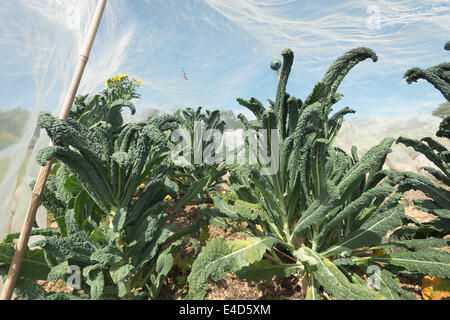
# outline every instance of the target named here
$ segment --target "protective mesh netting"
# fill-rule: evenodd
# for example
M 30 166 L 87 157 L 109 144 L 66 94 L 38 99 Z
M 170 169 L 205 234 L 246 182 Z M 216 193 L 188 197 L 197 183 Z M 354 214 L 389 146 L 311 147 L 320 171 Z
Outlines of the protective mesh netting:
M 341 89 L 355 105 L 350 106 L 361 112 L 357 97 L 350 92 L 360 92 L 371 86 L 359 80 L 375 77 L 387 71 L 396 71 L 400 83 L 401 73 L 418 61 L 429 64 L 441 62 L 442 58 L 427 46 L 428 41 L 439 39 L 442 44 L 447 40 L 438 35 L 418 40 L 414 51 L 404 42 L 403 35 L 395 31 L 388 35 L 367 30 L 366 3 L 353 4 L 349 1 L 340 1 L 337 7 L 324 3 L 319 15 L 316 1 L 230 1 L 208 0 L 202 1 L 110 0 L 107 5 L 93 49 L 79 89 L 79 93 L 93 93 L 102 89 L 103 81 L 116 74 L 127 74 L 145 81 L 140 93 L 143 98 L 136 102 L 140 116 L 150 109 L 168 112 L 179 107 L 195 107 L 200 105 L 210 109 L 239 109 L 234 98 L 255 96 L 262 101 L 273 97 L 277 84 L 275 74 L 268 67 L 271 59 L 278 56 L 284 48 L 291 47 L 296 56 L 288 91 L 303 99 L 310 92 L 315 82 L 319 81 L 330 63 L 346 50 L 362 45 L 371 47 L 376 51 L 389 40 L 390 64 L 398 66 L 395 70 L 388 65 L 379 70 L 376 65 L 362 64 L 349 81 Z M 44 111 L 58 114 L 68 87 L 96 4 L 94 0 L 67 1 L 59 0 L 2 0 L 0 14 L 0 58 L 1 64 L 0 111 L 11 110 L 16 120 L 8 122 L 10 132 L 2 129 L 3 138 L 7 141 L 0 151 L 0 238 L 7 232 L 19 230 L 24 218 L 31 192 L 29 184 L 37 176 L 39 168 L 35 160 L 35 152 L 49 141 L 42 132 L 36 142 L 36 121 L 39 113 Z M 346 123 L 336 143 L 348 150 L 354 143 L 363 152 L 387 135 L 404 135 L 417 138 L 435 133 L 440 119 L 427 115 L 414 115 L 407 118 L 354 120 Z M 426 10 L 411 16 L 413 20 L 435 30 L 448 31 L 449 10 L 444 1 L 433 1 L 437 14 L 433 23 Z M 426 163 L 404 150 L 392 158 L 400 169 L 414 169 Z M 404 20 L 415 6 L 415 1 L 399 1 L 394 5 L 380 0 L 387 12 L 405 12 Z M 438 92 L 428 87 L 427 97 L 442 102 Z M 38 221 L 43 226 L 46 221 L 45 212 L 39 210 Z M 384 20 L 394 28 L 399 22 L 388 17 Z M 403 65 L 402 57 L 412 52 L 412 59 Z M 426 61 L 418 58 L 426 53 Z M 396 125 L 396 121 L 402 121 L 402 126 Z M 27 111 L 22 113 L 13 108 Z

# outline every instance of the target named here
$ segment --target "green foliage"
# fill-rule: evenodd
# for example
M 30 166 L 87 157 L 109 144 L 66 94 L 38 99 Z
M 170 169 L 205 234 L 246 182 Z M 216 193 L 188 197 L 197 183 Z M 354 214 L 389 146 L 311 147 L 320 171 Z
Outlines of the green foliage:
M 188 298 L 193 299 L 201 299 L 205 296 L 206 283 L 209 277 L 216 281 L 220 280 L 225 276 L 227 272 L 233 272 L 238 270 L 260 260 L 263 256 L 266 250 L 278 242 L 276 238 L 271 237 L 257 238 L 248 238 L 244 240 L 227 241 L 222 237 L 216 237 L 203 249 L 193 265 L 191 273 L 188 279 L 190 287 L 190 293 Z
M 421 167 L 426 171 L 432 175 L 441 185 L 437 185 L 425 177 L 419 176 L 409 172 L 396 174 L 395 179 L 399 181 L 399 187 L 405 191 L 410 189 L 423 191 L 428 198 L 413 201 L 416 208 L 425 212 L 432 214 L 438 218 L 429 222 L 421 223 L 415 220 L 410 221 L 415 225 L 399 229 L 393 236 L 402 239 L 426 239 L 430 237 L 443 237 L 448 235 L 450 231 L 450 194 L 449 190 L 450 184 L 450 150 L 432 138 L 428 137 L 422 138 L 420 141 L 402 137 L 398 137 L 397 142 L 413 148 L 427 157 L 436 167 Z M 423 78 L 435 85 L 447 99 L 449 99 L 450 85 L 450 78 L 446 75 L 450 67 L 450 63 L 444 63 L 428 69 Z M 446 117 L 441 123 L 436 136 L 449 139 L 450 141 L 450 117 Z M 446 50 L 450 50 L 448 41 L 445 47 Z
M 397 143 L 401 143 L 409 147 L 415 148 L 414 150 L 423 154 L 438 168 L 426 167 L 421 167 L 435 177 L 439 181 L 445 185 L 450 186 L 450 151 L 444 146 L 435 140 L 430 137 L 422 138 L 420 141 L 402 137 L 397 138 Z
M 43 250 L 31 250 L 27 249 L 24 258 L 19 276 L 19 278 L 25 278 L 35 280 L 41 279 L 47 275 L 49 271 L 49 268 L 45 260 L 44 254 Z M 11 243 L 0 243 L 0 268 L 2 267 L 9 266 L 11 260 L 14 253 L 14 245 Z
M 207 130 L 223 133 L 226 125 L 218 111 L 184 109 L 173 115 L 151 116 L 146 121 L 124 124 L 122 110 L 128 107 L 134 115 L 135 109 L 131 99 L 140 97 L 135 91 L 143 82 L 120 75 L 107 80 L 103 91 L 93 96 L 84 95 L 76 98 L 67 123 L 45 113 L 37 121 L 54 143 L 38 151 L 37 160 L 42 165 L 52 158 L 55 162 L 40 202 L 56 219 L 59 230 L 33 229 L 31 234 L 43 237 L 27 250 L 15 293 L 24 299 L 157 299 L 165 278 L 174 264 L 181 273 L 176 281 L 189 284 L 188 299 L 204 299 L 209 278 L 216 282 L 231 272 L 248 281 L 270 281 L 274 277 L 295 276 L 302 281 L 307 299 L 320 299 L 321 290 L 338 299 L 411 299 L 411 294 L 400 288 L 397 276 L 403 273 L 450 278 L 450 253 L 439 249 L 449 245 L 449 239 L 444 238 L 450 228 L 450 191 L 442 185 L 450 186 L 449 150 L 429 136 L 419 141 L 401 137 L 396 140 L 422 153 L 438 167 L 425 169 L 442 183 L 438 186 L 425 177 L 409 172 L 395 173 L 381 169 L 395 139 L 385 138 L 359 158 L 355 146 L 349 154 L 332 145 L 346 115 L 355 111 L 346 107 L 333 113 L 332 106 L 343 97 L 336 91 L 346 75 L 356 64 L 367 59 L 378 60 L 372 49 L 361 47 L 349 51 L 335 61 L 304 101 L 285 93 L 294 57 L 290 48 L 282 52 L 284 62 L 275 99 L 267 108 L 255 98 L 236 100 L 255 115 L 256 120 L 250 121 L 240 114 L 238 118 L 250 134 L 245 136 L 245 152 L 247 164 L 207 163 L 204 155 L 224 152 L 212 149 L 221 144 Z M 421 78 L 430 81 L 448 100 L 450 95 L 449 63 L 444 63 L 425 70 L 414 67 L 404 74 L 409 84 Z M 82 278 L 81 285 L 71 295 L 46 293 L 34 280 L 69 281 L 68 266 L 79 266 Z M 194 197 L 198 200 L 212 200 L 214 208 L 201 207 L 199 218 L 182 229 L 170 223 L 171 215 Z M 438 217 L 433 221 L 421 223 L 405 215 L 401 200 L 404 192 L 412 189 L 424 192 L 428 199 L 414 200 L 415 207 Z M 184 150 L 171 150 L 179 141 L 168 141 L 177 128 L 188 143 L 185 147 L 191 151 L 188 165 L 176 167 L 168 154 L 177 155 Z M 0 245 L 0 275 L 6 275 L 14 250 L 14 241 L 19 235 L 15 233 L 7 236 Z M 229 228 L 246 236 L 245 240 L 227 240 L 217 237 L 208 242 L 208 223 L 223 228 Z M 178 257 L 181 247 L 189 241 L 197 248 L 206 242 L 196 260 Z M 212 192 L 229 170 L 232 191 L 221 194 Z M 437 135 L 449 138 L 449 116 L 443 120 Z M 179 183 L 184 190 L 182 198 L 174 204 L 167 197 L 178 199 Z M 261 129 L 278 133 L 261 139 Z M 188 237 L 202 229 L 198 242 Z M 365 279 L 377 282 L 379 286 L 371 289 Z
M 216 186 L 225 182 L 222 177 L 227 171 L 222 163 L 217 164 L 209 162 L 205 159 L 205 154 L 210 154 L 210 152 L 220 153 L 222 150 L 214 150 L 215 146 L 218 146 L 221 142 L 226 123 L 221 118 L 219 110 L 202 112 L 202 107 L 198 107 L 197 110 L 189 108 L 177 111 L 176 114 L 178 121 L 178 132 L 186 144 L 185 149 L 180 151 L 190 150 L 190 157 L 184 165 L 175 167 L 173 174 L 181 184 L 182 188 L 189 188 L 194 189 L 195 185 L 200 183 L 203 187 L 197 191 L 195 195 L 197 200 L 201 200 L 205 197 L 209 196 L 209 193 L 214 191 Z M 215 136 L 210 134 L 211 130 L 214 130 L 221 135 L 218 142 Z M 178 143 L 177 140 L 172 142 Z
M 39 118 L 39 126 L 47 131 L 54 145 L 40 149 L 36 159 L 43 166 L 51 157 L 58 161 L 52 168 L 51 175 L 40 202 L 55 216 L 59 226 L 58 232 L 46 230 L 33 230 L 32 233 L 43 235 L 44 239 L 34 243 L 33 247 L 41 249 L 31 250 L 44 256 L 46 268 L 39 268 L 43 272 L 37 277 L 30 278 L 26 273 L 23 279 L 58 280 L 66 281 L 70 275 L 67 271 L 68 266 L 78 266 L 82 272 L 81 288 L 75 290 L 71 297 L 45 294 L 37 297 L 35 288 L 27 280 L 15 290 L 24 297 L 48 298 L 133 299 L 155 299 L 181 247 L 188 240 L 187 236 L 198 231 L 204 222 L 201 218 L 189 226 L 173 233 L 177 226 L 168 223 L 174 208 L 170 202 L 163 200 L 169 195 L 176 199 L 178 187 L 169 179 L 169 169 L 167 157 L 170 146 L 168 142 L 170 131 L 176 127 L 176 116 L 168 115 L 152 118 L 147 121 L 122 125 L 121 108 L 115 108 L 123 103 L 123 96 L 112 96 L 116 99 L 105 109 L 102 101 L 94 99 L 95 104 L 86 104 L 80 116 L 72 116 L 65 122 L 43 113 Z M 12 234 L 5 239 L 4 244 L 11 251 L 11 241 L 18 235 Z M 177 203 L 178 208 L 191 199 L 188 194 Z M 102 114 L 104 125 L 97 125 L 97 112 Z M 81 295 L 81 289 L 86 296 Z
M 89 128 L 97 126 L 114 131 L 121 127 L 123 123 L 122 112 L 123 108 L 130 108 L 131 114 L 135 114 L 136 110 L 131 100 L 141 96 L 136 93 L 136 89 L 143 83 L 137 79 L 129 79 L 128 76 L 121 75 L 108 79 L 105 83 L 105 89 L 101 92 L 91 97 L 87 95 L 80 95 L 76 97 L 70 113 L 70 117 L 79 123 Z
M 417 82 L 419 79 L 423 79 L 427 81 L 432 84 L 435 88 L 439 90 L 448 101 L 450 101 L 450 62 L 445 62 L 426 69 L 423 69 L 416 67 L 409 69 L 404 75 L 404 77 L 409 84 L 413 82 Z M 450 48 L 447 42 L 443 49 L 450 50 Z
M 189 278 L 190 298 L 199 299 L 204 297 L 209 276 L 216 282 L 232 271 L 245 279 L 266 280 L 275 275 L 288 276 L 296 273 L 307 285 L 306 298 L 317 299 L 320 288 L 338 299 L 393 299 L 410 298 L 399 287 L 395 279 L 399 269 L 444 275 L 449 265 L 450 254 L 425 251 L 397 245 L 395 241 L 390 242 L 382 261 L 372 258 L 372 246 L 377 246 L 385 241 L 387 233 L 404 224 L 406 219 L 403 206 L 399 203 L 402 193 L 396 190 L 395 185 L 403 181 L 381 169 L 395 139 L 385 138 L 359 159 L 355 147 L 350 155 L 331 145 L 342 123 L 344 115 L 355 111 L 345 108 L 330 116 L 332 106 L 343 96 L 336 92 L 345 75 L 359 62 L 369 58 L 376 62 L 377 55 L 369 48 L 358 48 L 349 51 L 335 61 L 304 102 L 286 93 L 286 87 L 294 56 L 291 50 L 287 49 L 282 52 L 284 60 L 275 102 L 270 101 L 270 109 L 265 109 L 261 102 L 253 98 L 248 101 L 238 98 L 238 102 L 253 112 L 258 121 L 257 126 L 252 126 L 243 115 L 239 116 L 248 129 L 277 129 L 279 133 L 278 140 L 271 136 L 267 144 L 267 150 L 271 150 L 270 161 L 279 164 L 279 171 L 263 174 L 268 162 L 257 152 L 253 153 L 257 164 L 232 167 L 230 181 L 238 199 L 227 201 L 214 197 L 215 209 L 201 212 L 213 223 L 223 224 L 247 235 L 247 241 L 228 241 L 216 238 L 206 245 L 193 265 Z M 381 287 L 375 290 L 369 289 L 361 274 L 366 274 L 371 266 L 383 267 Z M 411 258 L 421 258 L 425 263 L 412 266 L 409 262 L 401 264 L 395 248 Z M 244 221 L 247 226 L 244 230 L 235 228 L 234 224 Z M 252 152 L 250 139 L 246 141 L 247 152 Z M 279 146 L 279 153 L 273 152 Z
M 436 133 L 437 138 L 438 137 L 450 139 L 450 116 L 449 116 L 445 118 L 444 119 L 440 124 L 439 129 Z

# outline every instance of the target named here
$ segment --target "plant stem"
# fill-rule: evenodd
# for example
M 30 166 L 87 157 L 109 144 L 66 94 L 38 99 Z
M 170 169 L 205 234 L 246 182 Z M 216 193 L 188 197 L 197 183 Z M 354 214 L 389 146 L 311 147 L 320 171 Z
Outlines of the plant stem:
M 295 262 L 297 262 L 297 260 L 290 256 L 284 253 L 278 249 L 276 248 L 272 248 L 278 253 L 291 260 Z

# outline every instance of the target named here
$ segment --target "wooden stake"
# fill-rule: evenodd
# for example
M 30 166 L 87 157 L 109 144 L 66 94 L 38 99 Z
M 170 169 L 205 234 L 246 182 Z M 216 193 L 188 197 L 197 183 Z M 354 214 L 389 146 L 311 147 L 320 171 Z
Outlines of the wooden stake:
M 39 175 L 32 193 L 25 221 L 24 222 L 17 245 L 1 295 L 0 300 L 10 300 L 12 296 L 20 270 L 24 256 L 28 246 L 30 234 L 39 204 L 42 193 L 52 166 L 52 160 L 49 160 L 45 166 L 41 168 Z M 77 91 L 86 65 L 88 60 L 93 43 L 100 23 L 107 0 L 99 0 L 98 2 L 88 34 L 85 46 L 81 52 L 78 64 L 64 102 L 59 118 L 65 121 L 69 114 Z

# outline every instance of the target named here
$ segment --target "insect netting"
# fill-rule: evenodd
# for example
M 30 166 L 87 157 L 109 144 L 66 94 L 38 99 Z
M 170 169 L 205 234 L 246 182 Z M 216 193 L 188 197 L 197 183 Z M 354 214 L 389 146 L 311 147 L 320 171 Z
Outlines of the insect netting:
M 236 114 L 243 111 L 236 101 L 237 97 L 249 98 L 253 96 L 266 104 L 266 98 L 273 99 L 278 84 L 276 75 L 270 68 L 270 60 L 280 57 L 282 49 L 291 48 L 296 55 L 288 92 L 298 97 L 305 98 L 333 60 L 349 49 L 364 45 L 380 53 L 380 65 L 365 63 L 339 88 L 346 96 L 345 103 L 356 109 L 360 116 L 369 116 L 377 110 L 366 103 L 370 100 L 374 104 L 379 94 L 383 107 L 387 107 L 389 92 L 377 93 L 377 82 L 384 71 L 395 72 L 400 83 L 402 73 L 411 67 L 411 63 L 436 64 L 444 59 L 419 40 L 414 51 L 401 40 L 408 34 L 394 34 L 389 46 L 385 45 L 387 36 L 368 27 L 367 4 L 341 1 L 340 11 L 324 5 L 319 17 L 316 9 L 320 5 L 313 1 L 230 1 L 208 0 L 202 1 L 110 0 L 107 4 L 91 54 L 77 94 L 93 94 L 102 90 L 106 79 L 122 74 L 142 80 L 144 84 L 138 91 L 142 98 L 136 100 L 137 114 L 132 117 L 125 111 L 126 121 L 138 120 L 151 113 L 171 112 L 179 108 L 202 106 L 206 109 L 233 110 Z M 96 5 L 95 0 L 1 0 L 0 21 L 0 122 L 0 238 L 7 233 L 20 230 L 28 205 L 31 193 L 30 185 L 40 171 L 35 156 L 38 149 L 50 142 L 44 132 L 35 128 L 39 113 L 46 112 L 58 115 L 67 91 Z M 391 122 L 385 131 L 379 129 L 387 122 L 381 119 L 376 124 L 369 120 L 361 124 L 357 120 L 344 125 L 341 136 L 336 141 L 346 150 L 355 145 L 371 147 L 387 135 L 407 134 L 410 127 L 414 129 L 413 139 L 434 134 L 440 121 L 431 115 L 427 117 L 413 116 L 400 127 Z M 387 12 L 410 12 L 415 6 L 407 3 L 396 6 L 384 3 Z M 40 208 L 37 220 L 41 226 L 46 225 L 46 211 Z M 442 102 L 440 94 L 427 86 L 427 96 Z M 414 156 L 400 156 L 400 163 L 414 162 Z M 385 15 L 383 23 L 399 23 Z M 417 60 L 403 61 L 408 53 Z M 424 13 L 420 18 L 429 23 L 429 17 Z M 424 52 L 428 53 L 426 61 L 419 59 Z M 367 95 L 361 104 L 358 93 Z M 390 53 L 392 58 L 383 60 Z M 416 110 L 431 113 L 427 110 Z

